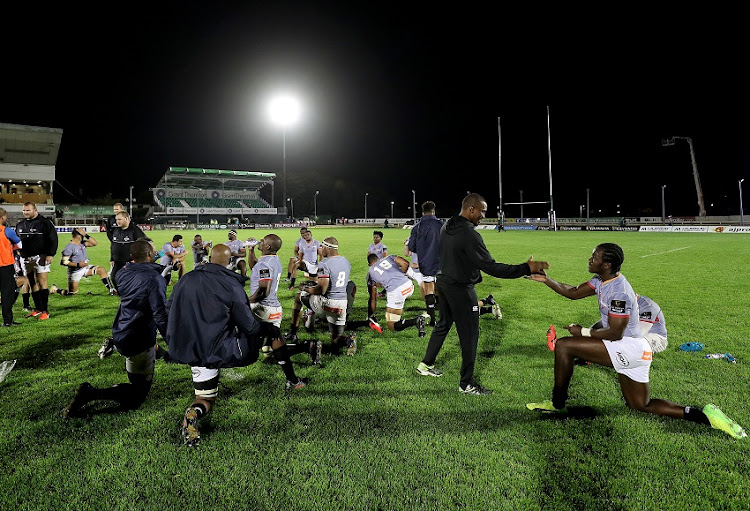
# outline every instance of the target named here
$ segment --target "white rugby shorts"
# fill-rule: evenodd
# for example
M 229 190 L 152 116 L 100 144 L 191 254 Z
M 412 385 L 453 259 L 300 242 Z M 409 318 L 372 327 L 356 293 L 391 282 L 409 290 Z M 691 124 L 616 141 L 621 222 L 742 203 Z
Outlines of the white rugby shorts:
M 45 264 L 45 260 L 41 260 L 41 256 L 37 255 L 23 258 L 23 263 L 24 275 L 28 275 L 30 273 L 50 273 L 50 264 Z
M 652 359 L 652 348 L 645 338 L 624 337 L 618 341 L 601 340 L 609 354 L 611 361 L 616 372 L 624 375 L 637 382 L 644 383 L 649 383 L 649 372 Z
M 309 306 L 316 315 L 324 315 L 329 323 L 344 326 L 346 323 L 346 311 L 348 303 L 346 299 L 330 299 L 326 298 L 321 295 L 309 295 Z
M 263 305 L 260 303 L 251 303 L 250 306 L 251 310 L 256 318 L 261 322 L 270 323 L 277 327 L 281 328 L 282 316 L 282 306 L 271 306 Z
M 408 281 L 403 284 L 394 290 L 386 293 L 386 301 L 387 299 L 386 307 L 393 309 L 403 309 L 405 304 L 406 299 L 412 296 L 414 291 L 414 287 L 411 281 Z
M 85 277 L 88 271 L 96 268 L 96 266 L 90 265 L 85 266 L 87 267 L 78 268 L 74 268 L 68 267 L 68 282 L 78 282 Z

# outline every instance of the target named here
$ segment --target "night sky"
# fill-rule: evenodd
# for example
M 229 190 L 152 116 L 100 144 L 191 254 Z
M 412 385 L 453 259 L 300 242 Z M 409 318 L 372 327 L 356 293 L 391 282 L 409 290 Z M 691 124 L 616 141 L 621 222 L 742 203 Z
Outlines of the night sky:
M 661 216 L 661 184 L 666 184 L 667 215 L 697 215 L 698 208 L 689 149 L 685 141 L 663 148 L 661 138 L 686 135 L 693 139 L 708 215 L 739 214 L 738 179 L 750 177 L 750 152 L 743 30 L 731 25 L 741 15 L 675 12 L 540 12 L 513 12 L 480 8 L 405 7 L 395 3 L 326 8 L 320 4 L 264 3 L 259 7 L 219 7 L 187 2 L 168 7 L 130 7 L 105 13 L 82 8 L 48 7 L 4 13 L 0 122 L 60 128 L 64 130 L 56 174 L 60 184 L 86 200 L 109 193 L 123 200 L 132 184 L 138 197 L 156 184 L 169 165 L 282 173 L 282 131 L 269 122 L 265 105 L 276 90 L 297 94 L 305 109 L 300 124 L 287 129 L 288 196 L 294 198 L 296 216 L 312 214 L 314 190 L 319 190 L 318 213 L 361 218 L 366 191 L 369 217 L 389 216 L 393 200 L 395 217 L 410 217 L 413 188 L 418 202 L 435 200 L 440 217 L 456 213 L 467 190 L 485 195 L 492 217 L 499 203 L 497 118 L 501 123 L 503 202 L 536 201 L 549 201 L 548 106 L 554 205 L 560 217 L 577 216 L 589 190 L 593 216 L 636 216 Z M 547 205 L 525 206 L 525 216 L 546 216 Z M 506 216 L 519 216 L 519 207 L 507 205 Z M 281 196 L 280 178 L 276 188 L 277 205 Z

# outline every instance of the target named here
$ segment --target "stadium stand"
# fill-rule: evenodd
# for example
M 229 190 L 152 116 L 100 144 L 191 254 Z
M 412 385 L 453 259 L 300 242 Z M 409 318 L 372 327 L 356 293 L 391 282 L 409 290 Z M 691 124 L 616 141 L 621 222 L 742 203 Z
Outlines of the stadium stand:
M 62 129 L 0 123 L 0 203 L 8 212 L 8 224 L 13 225 L 22 218 L 22 207 L 25 202 L 35 202 L 39 213 L 49 218 L 55 219 L 55 206 L 53 198 L 53 185 L 55 181 L 55 168 L 63 132 Z
M 148 215 L 156 223 L 166 223 L 189 219 L 197 224 L 211 220 L 226 222 L 233 218 L 242 218 L 261 221 L 276 220 L 286 215 L 286 208 L 275 208 L 264 197 L 272 201 L 274 181 L 277 174 L 236 170 L 210 169 L 186 167 L 170 167 L 153 189 L 153 208 Z

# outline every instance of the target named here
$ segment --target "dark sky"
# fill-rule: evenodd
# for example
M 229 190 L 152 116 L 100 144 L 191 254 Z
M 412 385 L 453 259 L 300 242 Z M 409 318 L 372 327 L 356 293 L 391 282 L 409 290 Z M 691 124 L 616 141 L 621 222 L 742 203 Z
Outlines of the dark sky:
M 305 110 L 300 124 L 287 130 L 288 196 L 295 198 L 295 214 L 312 213 L 314 192 L 319 189 L 318 212 L 350 217 L 363 215 L 364 193 L 368 193 L 368 216 L 386 216 L 393 200 L 395 216 L 411 216 L 412 188 L 418 201 L 434 200 L 442 217 L 456 212 L 467 190 L 485 195 L 492 216 L 499 202 L 497 117 L 501 122 L 503 202 L 534 201 L 549 200 L 548 107 L 549 111 L 554 206 L 560 216 L 577 216 L 590 188 L 592 213 L 635 215 L 661 216 L 661 184 L 666 184 L 667 215 L 696 215 L 698 208 L 688 144 L 661 147 L 662 137 L 691 136 L 709 214 L 739 214 L 738 179 L 750 177 L 750 142 L 743 31 L 731 24 L 741 15 L 674 12 L 540 12 L 495 12 L 479 6 L 406 8 L 394 3 L 328 8 L 324 4 L 246 3 L 242 8 L 186 2 L 167 7 L 127 7 L 107 13 L 78 8 L 46 7 L 8 13 L 4 23 L 0 121 L 64 129 L 57 170 L 59 184 L 88 198 L 109 193 L 124 199 L 131 184 L 141 193 L 154 186 L 169 165 L 282 173 L 282 131 L 267 120 L 266 102 L 274 91 L 296 92 Z M 546 205 L 525 207 L 526 216 L 545 216 Z M 505 206 L 507 216 L 518 216 L 518 206 Z

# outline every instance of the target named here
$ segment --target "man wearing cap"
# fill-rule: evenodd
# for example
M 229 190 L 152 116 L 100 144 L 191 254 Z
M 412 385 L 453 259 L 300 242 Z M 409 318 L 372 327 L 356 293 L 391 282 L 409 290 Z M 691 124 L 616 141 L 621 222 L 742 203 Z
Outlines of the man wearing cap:
M 228 241 L 223 243 L 230 248 L 231 256 L 228 268 L 232 271 L 240 270 L 241 276 L 246 277 L 247 273 L 247 265 L 245 259 L 246 256 L 245 243 L 237 238 L 237 234 L 235 230 L 230 230 L 228 233 Z

